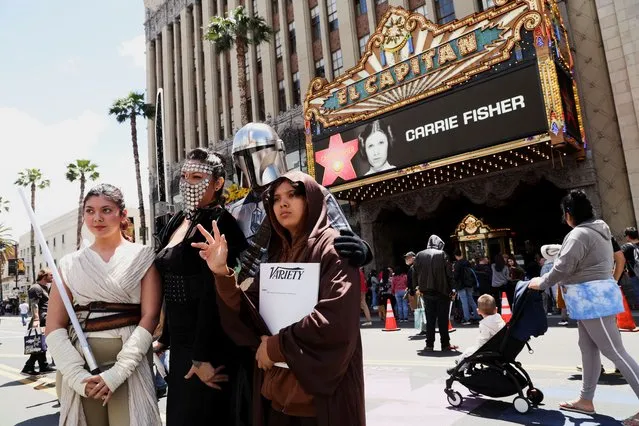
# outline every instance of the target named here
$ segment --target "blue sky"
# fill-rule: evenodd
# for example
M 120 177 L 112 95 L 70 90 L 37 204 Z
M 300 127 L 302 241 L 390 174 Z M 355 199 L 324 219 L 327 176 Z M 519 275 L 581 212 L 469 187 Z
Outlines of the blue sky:
M 130 90 L 145 91 L 144 11 L 143 0 L 111 0 L 104 2 L 69 0 L 62 1 L 38 0 L 26 3 L 6 0 L 0 0 L 0 136 L 0 196 L 11 200 L 11 213 L 0 213 L 0 223 L 11 227 L 15 238 L 28 231 L 29 225 L 13 184 L 19 170 L 29 167 L 39 167 L 51 182 L 51 188 L 37 192 L 36 209 L 40 223 L 45 222 L 76 208 L 80 185 L 65 181 L 66 164 L 80 158 L 89 159 L 98 164 L 102 182 L 111 183 L 123 189 L 129 209 L 138 206 L 129 125 L 120 125 L 106 113 L 115 98 L 125 96 Z M 148 184 L 146 122 L 138 122 L 142 178 L 146 196 Z

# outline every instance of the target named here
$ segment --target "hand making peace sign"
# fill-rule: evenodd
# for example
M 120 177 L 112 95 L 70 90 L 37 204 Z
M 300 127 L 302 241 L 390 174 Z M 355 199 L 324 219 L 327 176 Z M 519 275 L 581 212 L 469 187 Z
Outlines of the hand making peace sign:
M 199 223 L 196 227 L 205 238 L 207 242 L 199 243 L 192 243 L 191 246 L 200 249 L 199 256 L 206 261 L 209 268 L 215 275 L 227 275 L 231 272 L 227 266 L 228 246 L 225 236 L 221 234 L 215 220 L 212 222 L 213 236 Z

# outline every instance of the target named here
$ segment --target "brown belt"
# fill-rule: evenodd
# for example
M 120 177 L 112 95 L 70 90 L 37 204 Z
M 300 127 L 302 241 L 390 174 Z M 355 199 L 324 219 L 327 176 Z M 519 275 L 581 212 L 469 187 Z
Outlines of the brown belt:
M 100 302 L 92 302 L 87 305 L 74 305 L 74 312 L 89 312 L 88 316 L 82 323 L 82 329 L 86 332 L 91 332 L 104 331 L 139 324 L 141 317 L 141 308 L 140 304 L 127 304 Z M 92 313 L 114 313 L 111 315 L 107 315 L 96 318 L 88 318 Z

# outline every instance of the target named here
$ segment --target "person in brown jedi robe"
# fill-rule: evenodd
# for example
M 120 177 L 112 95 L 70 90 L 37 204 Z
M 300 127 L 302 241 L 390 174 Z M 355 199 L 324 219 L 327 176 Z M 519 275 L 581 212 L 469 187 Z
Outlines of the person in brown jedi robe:
M 366 426 L 365 414 L 362 348 L 359 326 L 359 276 L 357 268 L 340 258 L 333 247 L 333 241 L 340 233 L 329 226 L 322 187 L 308 175 L 300 172 L 290 172 L 275 181 L 266 192 L 264 202 L 273 230 L 270 238 L 268 258 L 269 262 L 297 262 L 320 263 L 320 277 L 319 300 L 313 311 L 299 321 L 284 328 L 275 336 L 265 336 L 263 323 L 258 327 L 259 315 L 254 315 L 259 303 L 259 275 L 243 295 L 237 284 L 235 275 L 226 265 L 227 243 L 214 221 L 212 237 L 204 228 L 198 226 L 208 242 L 192 244 L 201 250 L 200 254 L 214 274 L 223 325 L 229 334 L 238 344 L 253 346 L 256 350 L 257 365 L 264 373 L 257 375 L 254 384 L 255 403 L 254 426 Z M 274 366 L 274 362 L 286 362 L 290 369 Z M 244 315 L 248 309 L 253 315 Z

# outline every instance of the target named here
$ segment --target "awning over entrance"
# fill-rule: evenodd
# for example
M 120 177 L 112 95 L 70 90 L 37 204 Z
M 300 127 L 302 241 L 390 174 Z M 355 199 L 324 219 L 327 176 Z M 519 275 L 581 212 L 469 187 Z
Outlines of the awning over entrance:
M 501 0 L 494 8 L 442 26 L 435 25 L 422 16 L 399 8 L 391 8 L 381 20 L 359 64 L 330 83 L 320 78 L 313 80 L 305 101 L 308 164 L 310 173 L 323 185 L 330 188 L 341 199 L 363 201 L 539 162 L 561 161 L 568 152 L 583 156 L 584 140 L 576 87 L 572 77 L 572 61 L 565 31 L 554 0 Z

